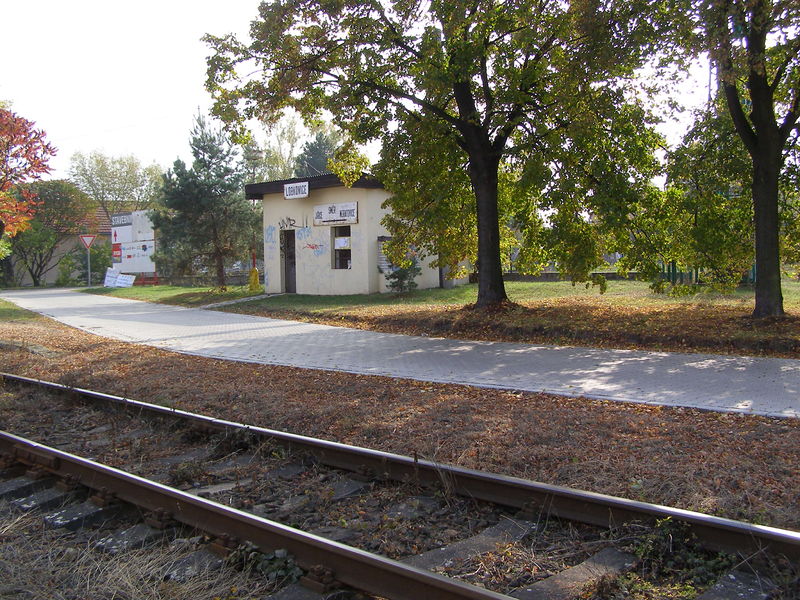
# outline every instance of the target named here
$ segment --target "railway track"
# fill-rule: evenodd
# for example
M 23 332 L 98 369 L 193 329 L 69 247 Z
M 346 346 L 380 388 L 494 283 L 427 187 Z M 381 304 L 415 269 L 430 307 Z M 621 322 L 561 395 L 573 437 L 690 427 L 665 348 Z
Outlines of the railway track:
M 621 526 L 627 523 L 650 523 L 667 519 L 684 524 L 705 548 L 749 555 L 768 552 L 800 562 L 800 533 L 739 522 L 707 515 L 445 465 L 413 457 L 402 456 L 235 423 L 109 395 L 11 375 L 1 375 L 6 382 L 39 388 L 101 406 L 112 406 L 133 414 L 191 425 L 192 431 L 221 434 L 229 439 L 253 441 L 312 457 L 317 464 L 355 474 L 353 481 L 410 483 L 423 488 L 434 486 L 449 493 L 517 510 L 517 519 L 497 520 L 490 528 L 514 522 L 514 527 L 525 527 L 526 520 L 546 515 L 598 527 Z M 274 522 L 249 510 L 239 510 L 109 467 L 9 434 L 1 434 L 0 452 L 13 461 L 36 467 L 68 481 L 78 481 L 87 488 L 113 490 L 114 498 L 134 503 L 146 510 L 166 512 L 186 525 L 200 528 L 218 539 L 217 546 L 247 541 L 263 549 L 285 548 L 295 556 L 300 565 L 317 575 L 316 585 L 321 591 L 331 580 L 374 595 L 391 598 L 508 598 L 408 564 L 393 560 Z M 252 508 L 254 502 L 239 490 L 238 501 L 243 508 Z M 231 490 L 223 484 L 216 489 Z M 314 587 L 314 578 L 306 582 Z

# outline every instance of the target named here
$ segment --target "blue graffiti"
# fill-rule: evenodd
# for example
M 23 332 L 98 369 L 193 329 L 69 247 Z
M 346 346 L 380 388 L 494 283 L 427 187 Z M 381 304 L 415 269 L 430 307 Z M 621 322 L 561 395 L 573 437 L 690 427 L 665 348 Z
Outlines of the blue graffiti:
M 276 242 L 275 236 L 276 230 L 275 226 L 271 225 L 265 229 L 265 243 L 271 244 L 275 244 Z
M 298 240 L 303 240 L 308 239 L 311 235 L 312 231 L 309 226 L 304 226 L 296 231 L 296 236 Z

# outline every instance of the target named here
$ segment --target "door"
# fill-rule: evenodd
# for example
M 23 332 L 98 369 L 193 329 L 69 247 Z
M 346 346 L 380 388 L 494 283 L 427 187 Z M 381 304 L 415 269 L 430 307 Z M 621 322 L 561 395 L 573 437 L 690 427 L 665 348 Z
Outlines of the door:
M 281 238 L 281 252 L 283 259 L 284 281 L 284 289 L 285 293 L 296 293 L 296 275 L 295 230 L 283 230 L 280 232 Z

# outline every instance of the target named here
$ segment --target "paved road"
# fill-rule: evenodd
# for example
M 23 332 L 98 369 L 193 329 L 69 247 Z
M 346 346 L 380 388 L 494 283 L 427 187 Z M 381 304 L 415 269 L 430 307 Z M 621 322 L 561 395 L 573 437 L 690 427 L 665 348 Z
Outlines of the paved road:
M 603 399 L 673 405 L 778 416 L 800 417 L 800 360 L 563 347 L 505 343 L 462 341 L 397 335 L 233 314 L 210 310 L 181 308 L 57 289 L 2 291 L 0 297 L 79 329 L 110 338 L 149 345 L 178 352 L 230 360 L 341 371 L 491 387 L 587 396 Z

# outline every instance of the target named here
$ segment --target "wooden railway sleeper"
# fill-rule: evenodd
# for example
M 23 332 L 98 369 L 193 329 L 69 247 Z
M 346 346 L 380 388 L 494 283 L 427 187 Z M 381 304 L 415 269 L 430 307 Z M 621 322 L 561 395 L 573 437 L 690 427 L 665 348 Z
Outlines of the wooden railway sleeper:
M 341 583 L 337 581 L 333 570 L 323 565 L 318 564 L 310 566 L 305 576 L 300 578 L 299 583 L 308 589 L 319 594 L 327 593 L 335 590 L 341 587 Z
M 159 507 L 145 516 L 144 521 L 147 525 L 155 529 L 163 531 L 177 527 L 177 522 L 173 517 L 166 509 Z
M 214 554 L 222 558 L 228 557 L 239 545 L 239 540 L 235 537 L 225 533 L 223 533 L 208 544 L 207 549 Z
M 108 507 L 118 501 L 115 493 L 106 487 L 101 487 L 92 494 L 89 499 L 95 505 L 102 508 Z

